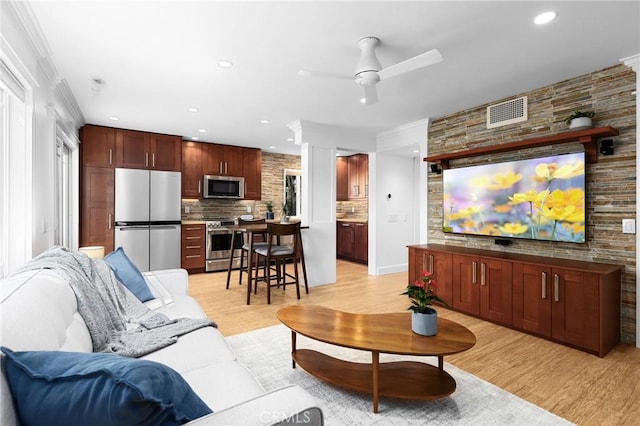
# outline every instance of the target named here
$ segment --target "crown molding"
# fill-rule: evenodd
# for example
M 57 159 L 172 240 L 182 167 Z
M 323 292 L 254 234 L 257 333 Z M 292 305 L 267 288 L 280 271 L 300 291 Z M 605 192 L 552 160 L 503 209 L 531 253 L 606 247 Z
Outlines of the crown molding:
M 56 102 L 59 102 L 65 112 L 66 110 L 71 117 L 69 118 L 73 121 L 76 128 L 81 127 L 85 122 L 85 120 L 81 110 L 66 80 L 67 79 L 61 79 L 56 86 L 54 90 L 54 95 Z
M 636 54 L 631 56 L 620 59 L 620 61 L 624 63 L 627 66 L 631 68 L 637 73 L 638 73 L 640 66 L 640 54 Z
M 52 54 L 51 50 L 32 9 L 28 2 L 11 0 L 6 2 L 6 5 L 12 12 L 17 19 L 38 57 L 43 58 L 50 58 Z

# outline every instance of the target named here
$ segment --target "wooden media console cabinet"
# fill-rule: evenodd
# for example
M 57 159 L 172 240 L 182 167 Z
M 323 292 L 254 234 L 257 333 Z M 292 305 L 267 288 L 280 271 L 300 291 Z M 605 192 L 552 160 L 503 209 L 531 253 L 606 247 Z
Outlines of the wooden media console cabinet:
M 457 311 L 570 346 L 602 357 L 620 342 L 620 294 L 622 265 L 587 262 L 433 244 L 408 246 L 409 254 L 409 284 L 418 279 L 423 269 L 434 273 L 438 286 L 438 294 Z

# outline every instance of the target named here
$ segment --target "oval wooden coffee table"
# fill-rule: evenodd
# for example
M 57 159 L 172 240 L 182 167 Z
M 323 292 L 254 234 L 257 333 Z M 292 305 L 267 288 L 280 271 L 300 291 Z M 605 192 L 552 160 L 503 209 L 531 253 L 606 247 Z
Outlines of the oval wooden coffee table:
M 443 318 L 438 318 L 438 332 L 436 336 L 426 337 L 411 332 L 411 312 L 399 313 L 363 314 L 343 312 L 320 306 L 306 305 L 294 305 L 279 309 L 276 317 L 292 331 L 292 366 L 296 368 L 296 363 L 311 374 L 329 383 L 352 390 L 371 394 L 373 399 L 373 412 L 378 413 L 379 396 L 409 399 L 427 400 L 445 397 L 455 392 L 456 382 L 443 368 L 443 357 L 470 349 L 476 342 L 475 335 L 464 326 Z M 358 363 L 341 360 L 313 350 L 296 348 L 296 332 L 312 339 L 339 346 L 372 352 L 372 364 Z M 379 353 L 425 356 L 437 356 L 438 367 L 419 362 L 407 361 L 379 363 Z

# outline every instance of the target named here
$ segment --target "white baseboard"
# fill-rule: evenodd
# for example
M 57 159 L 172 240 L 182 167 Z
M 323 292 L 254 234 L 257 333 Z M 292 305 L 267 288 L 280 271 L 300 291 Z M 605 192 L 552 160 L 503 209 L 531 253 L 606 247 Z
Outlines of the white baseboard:
M 408 271 L 408 264 L 404 263 L 406 264 L 403 264 L 391 265 L 377 268 L 376 273 L 376 275 L 385 275 L 395 273 L 404 272 Z

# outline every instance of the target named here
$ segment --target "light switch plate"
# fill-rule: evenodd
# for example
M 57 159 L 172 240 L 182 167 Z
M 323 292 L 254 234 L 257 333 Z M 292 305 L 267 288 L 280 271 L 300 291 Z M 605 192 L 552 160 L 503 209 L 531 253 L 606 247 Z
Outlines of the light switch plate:
M 635 234 L 635 220 L 633 219 L 622 219 L 622 232 L 625 234 Z

